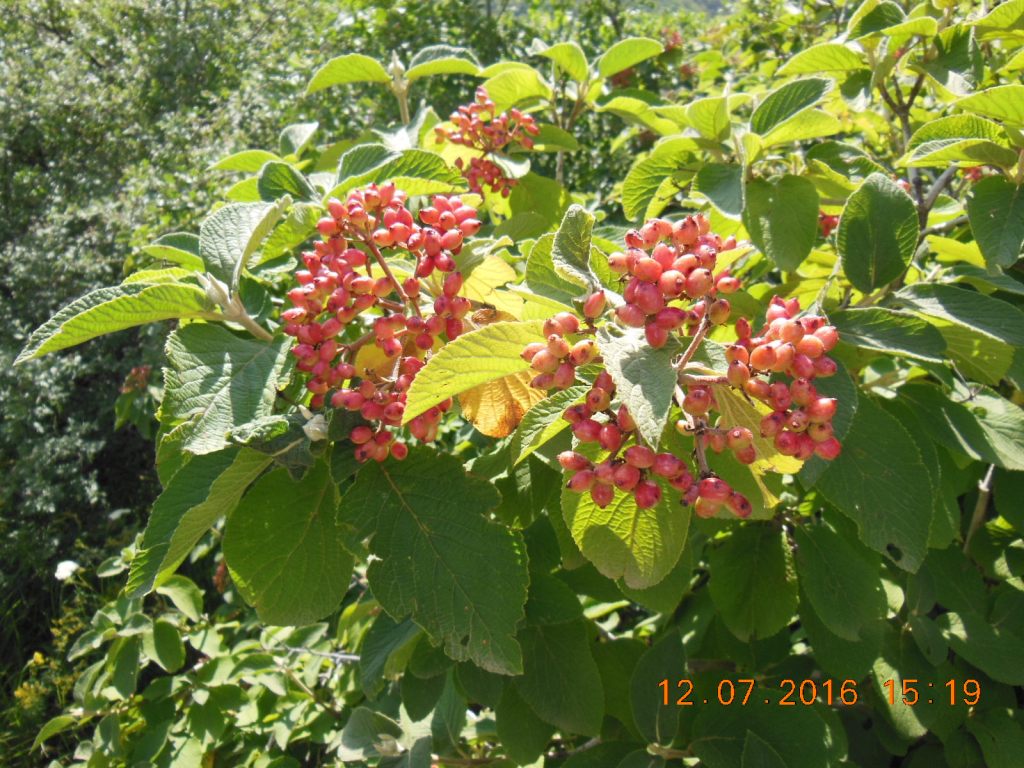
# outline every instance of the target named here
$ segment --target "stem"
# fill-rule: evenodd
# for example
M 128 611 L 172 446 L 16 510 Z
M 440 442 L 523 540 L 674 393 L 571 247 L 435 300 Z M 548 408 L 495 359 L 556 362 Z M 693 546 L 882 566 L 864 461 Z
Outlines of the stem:
M 421 317 L 422 315 L 418 304 L 407 295 L 401 285 L 394 276 L 377 246 L 373 243 L 371 238 L 365 238 L 364 243 L 369 249 L 396 292 L 402 300 L 416 315 Z
M 727 384 L 728 380 L 726 376 L 681 374 L 679 378 L 680 383 L 686 385 L 699 385 L 703 386 L 717 384 Z
M 675 366 L 677 371 L 681 371 L 692 358 L 708 333 L 710 326 L 710 322 L 706 314 L 702 319 L 696 333 L 693 337 L 689 345 L 677 362 Z
M 265 341 L 273 341 L 273 335 L 257 324 L 253 318 L 246 313 L 238 317 L 233 319 L 256 337 Z
M 983 523 L 989 500 L 991 495 L 992 483 L 995 465 L 990 465 L 983 479 L 978 483 L 979 495 L 973 512 L 968 531 L 964 544 L 963 549 L 964 554 L 967 554 L 973 537 Z
M 359 338 L 350 344 L 346 345 L 347 350 L 351 353 L 357 351 L 375 338 L 375 331 L 369 331 Z
M 696 460 L 701 478 L 706 477 L 712 474 L 707 461 L 706 452 L 706 447 L 704 444 L 704 430 L 708 423 L 703 419 L 695 419 L 694 423 L 696 431 L 694 445 L 695 443 L 695 450 Z
M 937 225 L 923 229 L 920 234 L 922 238 L 930 234 L 938 234 L 955 228 L 963 224 L 968 223 L 968 219 L 967 215 L 962 215 Z
M 955 166 L 951 166 L 938 177 L 932 185 L 928 195 L 925 199 L 923 208 L 920 212 L 922 227 L 926 223 L 928 214 L 935 203 L 939 195 L 943 189 L 954 176 L 958 168 Z

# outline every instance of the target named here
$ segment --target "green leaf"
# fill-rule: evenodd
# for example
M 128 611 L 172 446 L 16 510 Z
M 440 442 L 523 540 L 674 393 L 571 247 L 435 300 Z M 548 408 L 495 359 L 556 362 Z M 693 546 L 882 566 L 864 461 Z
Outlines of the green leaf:
M 845 73 L 867 68 L 868 66 L 862 54 L 843 44 L 825 42 L 814 45 L 798 53 L 786 61 L 776 74 L 781 76 L 838 72 Z
M 1024 128 L 1024 85 L 1018 84 L 1012 84 L 993 87 L 962 98 L 955 102 L 955 106 L 970 112 L 998 120 L 1018 128 Z
M 714 140 L 722 140 L 727 138 L 730 129 L 729 106 L 729 97 L 711 97 L 694 100 L 685 109 L 686 122 L 695 129 L 703 137 Z
M 813 77 L 800 79 L 784 85 L 774 90 L 765 97 L 751 115 L 750 126 L 752 131 L 762 136 L 769 134 L 773 129 L 820 102 L 829 91 L 833 84 L 831 80 Z
M 855 288 L 866 293 L 884 285 L 898 277 L 908 266 L 916 249 L 919 227 L 916 208 L 910 197 L 884 174 L 874 173 L 868 177 L 848 199 L 841 215 L 837 236 L 837 249 L 842 259 L 844 272 Z
M 200 253 L 209 273 L 228 285 L 233 291 L 237 289 L 242 272 L 247 266 L 252 256 L 292 202 L 287 198 L 274 203 L 232 203 L 215 210 L 202 224 L 200 230 Z
M 595 217 L 580 206 L 575 204 L 570 206 L 554 236 L 551 252 L 552 265 L 557 275 L 569 281 L 594 288 L 599 284 L 590 268 L 591 246 L 591 236 Z
M 752 731 L 748 731 L 744 740 L 741 762 L 741 768 L 787 768 L 787 764 L 775 749 L 767 742 L 758 736 Z
M 627 406 L 640 434 L 649 445 L 656 448 L 660 444 L 662 434 L 667 423 L 677 380 L 677 373 L 672 364 L 672 357 L 679 352 L 674 344 L 655 349 L 646 342 L 643 329 L 625 329 L 619 334 L 612 331 L 613 326 L 606 326 L 598 331 L 597 341 L 606 368 L 615 383 L 618 399 Z
M 313 121 L 288 125 L 282 130 L 279 136 L 279 148 L 282 155 L 298 157 L 309 147 L 319 126 L 319 122 Z
M 126 592 L 133 597 L 140 597 L 151 591 L 156 584 L 173 572 L 217 519 L 232 512 L 249 485 L 270 463 L 270 458 L 248 450 L 229 449 L 193 458 L 172 478 L 154 504 L 140 547 L 132 561 Z
M 529 364 L 520 356 L 524 347 L 529 343 L 541 340 L 542 323 L 536 321 L 499 321 L 462 335 L 442 348 L 417 375 L 408 392 L 402 423 L 406 423 L 442 401 L 487 382 L 529 369 Z
M 33 333 L 15 360 L 16 364 L 82 343 L 96 337 L 139 325 L 168 319 L 212 316 L 213 309 L 203 290 L 192 284 L 168 283 L 157 284 L 130 283 L 122 285 L 97 289 L 65 306 Z
M 833 529 L 823 524 L 797 526 L 794 531 L 797 546 L 795 554 L 796 568 L 802 590 L 809 600 L 818 616 L 831 632 L 842 638 L 852 641 L 858 641 L 863 627 L 885 618 L 887 607 L 885 594 L 880 576 L 879 558 L 852 544 Z
M 980 41 L 987 41 L 999 39 L 1013 39 L 1019 42 L 1024 38 L 1024 0 L 1008 0 L 994 7 L 988 14 L 971 23 Z
M 375 757 L 379 754 L 378 747 L 394 747 L 396 741 L 403 736 L 402 728 L 399 724 L 382 714 L 362 705 L 353 709 L 340 735 L 340 745 L 337 750 L 338 757 L 344 762 L 355 762 Z
M 649 743 L 669 746 L 676 735 L 682 709 L 676 705 L 677 691 L 674 682 L 686 668 L 686 654 L 677 630 L 672 628 L 656 641 L 639 659 L 631 677 L 629 689 L 633 718 L 643 738 Z M 669 680 L 669 704 L 664 703 L 663 690 L 659 683 L 665 679 Z
M 515 685 L 510 682 L 504 686 L 504 691 L 495 711 L 497 735 L 507 755 L 518 765 L 530 765 L 542 755 L 554 732 L 554 726 L 539 718 L 519 694 Z
M 47 721 L 39 731 L 32 744 L 31 749 L 33 752 L 43 744 L 47 740 L 58 734 L 76 726 L 80 721 L 77 717 L 69 715 L 59 715 Z
M 160 237 L 152 243 L 141 248 L 142 251 L 153 258 L 178 264 L 192 271 L 202 270 L 204 265 L 200 256 L 198 235 L 190 233 L 170 233 Z
M 819 491 L 838 509 L 857 524 L 861 540 L 871 548 L 887 556 L 901 568 L 914 573 L 925 558 L 933 508 L 931 482 L 915 440 L 903 425 L 866 395 L 861 393 L 851 429 L 842 441 L 842 454 L 831 463 L 816 484 Z
M 359 685 L 369 697 L 376 697 L 384 687 L 388 678 L 396 678 L 405 670 L 418 642 L 423 636 L 422 630 L 409 618 L 397 623 L 386 612 L 380 612 L 363 636 L 359 657 Z
M 659 142 L 648 156 L 633 165 L 622 184 L 622 202 L 626 218 L 632 220 L 654 216 L 664 208 L 676 193 L 686 186 L 681 183 L 678 187 L 673 184 L 673 175 L 682 170 L 687 163 L 692 161 L 695 153 L 700 149 L 698 143 L 692 138 L 682 137 L 665 139 Z
M 623 579 L 628 586 L 635 589 L 645 589 L 659 583 L 670 573 L 682 554 L 687 540 L 690 518 L 688 507 L 680 510 L 676 501 L 677 494 L 659 481 L 662 491 L 661 501 L 652 508 L 638 509 L 632 494 L 617 492 L 612 502 L 603 509 L 595 504 L 589 494 L 578 494 L 563 488 L 561 503 L 565 522 L 577 546 L 604 576 L 614 580 Z
M 160 420 L 175 426 L 171 433 L 182 436 L 184 450 L 198 454 L 210 453 L 228 447 L 227 433 L 231 428 L 271 414 L 277 390 L 287 379 L 286 368 L 289 358 L 290 339 L 283 337 L 267 342 L 241 337 L 221 326 L 210 324 L 190 324 L 177 330 L 167 339 L 166 350 L 169 366 L 164 369 L 165 393 L 160 409 Z
M 597 61 L 597 68 L 601 78 L 606 78 L 648 59 L 661 54 L 664 50 L 664 46 L 659 42 L 650 38 L 630 37 L 619 41 L 610 47 Z
M 967 730 L 977 739 L 985 759 L 986 768 L 1013 768 L 1019 764 L 1021 755 L 1024 751 L 1024 729 L 1014 716 L 1014 711 L 1007 709 L 989 709 L 968 719 L 966 723 Z
M 533 150 L 545 152 L 558 151 L 577 151 L 580 147 L 578 140 L 571 134 L 563 129 L 551 124 L 540 124 L 539 132 L 534 138 Z
M 706 197 L 717 210 L 725 216 L 732 219 L 739 219 L 743 211 L 744 201 L 743 169 L 741 165 L 732 164 L 708 163 L 699 170 L 694 180 L 694 191 Z
M 396 620 L 409 615 L 456 661 L 470 660 L 485 669 L 502 674 L 518 674 L 522 668 L 522 653 L 514 637 L 516 625 L 524 616 L 527 582 L 525 547 L 519 534 L 487 520 L 486 512 L 499 504 L 499 496 L 489 483 L 466 475 L 457 459 L 425 449 L 414 449 L 403 463 L 372 464 L 363 468 L 343 500 L 341 516 L 356 540 L 372 536 L 369 547 L 375 557 L 367 571 L 373 594 Z
M 166 620 L 160 619 L 153 622 L 152 632 L 143 635 L 143 650 L 147 657 L 154 661 L 167 672 L 172 674 L 177 671 L 183 666 L 185 659 L 185 651 L 179 630 L 174 624 Z
M 888 28 L 902 23 L 906 18 L 901 8 L 895 3 L 890 0 L 883 0 L 879 3 L 875 0 L 870 0 L 863 3 L 850 18 L 847 25 L 848 36 L 852 39 L 877 35 Z
M 483 85 L 491 99 L 495 104 L 495 110 L 500 113 L 524 102 L 531 102 L 544 99 L 550 99 L 552 95 L 550 86 L 546 83 L 540 73 L 535 69 L 528 67 L 505 70 L 486 80 Z
M 448 166 L 439 154 L 420 149 L 390 150 L 379 144 L 362 144 L 349 149 L 340 159 L 338 174 L 338 184 L 328 193 L 327 197 L 343 198 L 350 190 L 372 183 L 391 182 L 411 196 L 453 192 L 464 187 L 464 180 L 456 170 Z
M 168 598 L 179 611 L 193 622 L 197 622 L 201 619 L 203 612 L 203 606 L 202 593 L 194 582 L 181 575 L 172 575 L 156 588 L 156 593 Z
M 480 66 L 474 54 L 467 48 L 444 45 L 432 45 L 420 49 L 410 61 L 404 77 L 411 82 L 422 77 L 450 74 L 456 74 L 476 76 L 480 73 Z
M 1020 662 L 1020 650 L 1024 645 L 1024 638 L 1020 638 L 1009 631 L 993 625 L 980 615 L 972 611 L 959 612 L 948 612 L 937 617 L 936 622 L 953 651 L 997 681 L 1015 686 L 1024 685 L 1024 666 Z
M 732 633 L 744 641 L 769 637 L 788 624 L 796 610 L 798 599 L 796 574 L 793 568 L 793 559 L 784 533 L 773 525 L 765 523 L 750 523 L 734 529 L 709 555 L 710 593 L 720 616 Z
M 525 415 L 511 438 L 510 449 L 514 464 L 519 464 L 532 453 L 570 426 L 561 416 L 568 407 L 583 398 L 589 388 L 583 384 L 556 392 L 533 406 Z
M 371 57 L 356 53 L 350 53 L 330 60 L 320 68 L 316 72 L 306 88 L 306 95 L 340 84 L 359 82 L 374 82 L 389 83 L 391 78 L 381 63 Z
M 927 122 L 913 134 L 908 143 L 908 152 L 898 163 L 904 167 L 940 167 L 952 162 L 963 162 L 970 165 L 989 164 L 1000 166 L 1013 165 L 1017 156 L 1008 146 L 1008 139 L 1003 128 L 996 123 L 971 114 L 959 114 Z
M 276 154 L 263 150 L 253 149 L 235 153 L 222 159 L 213 165 L 209 170 L 220 170 L 250 173 L 256 173 L 268 162 L 281 160 Z
M 1020 449 L 1024 436 L 1024 410 L 986 388 L 981 388 L 966 402 L 955 402 L 945 395 L 937 386 L 925 383 L 909 383 L 899 389 L 900 398 L 915 410 L 922 426 L 934 440 L 952 450 L 967 454 L 971 458 L 1014 470 L 1024 470 L 1024 456 Z
M 754 244 L 781 269 L 787 271 L 794 271 L 810 253 L 818 235 L 819 197 L 813 183 L 807 179 L 788 174 L 772 182 L 756 179 L 748 183 L 745 191 L 746 205 L 743 211 L 743 222 Z
M 344 548 L 341 527 L 337 518 L 338 492 L 325 462 L 319 462 L 301 483 L 295 483 L 284 469 L 273 470 L 256 483 L 228 519 L 223 540 L 224 555 L 234 581 L 243 597 L 254 606 L 263 622 L 275 625 L 304 625 L 320 620 L 337 609 L 348 588 L 352 573 L 353 559 Z
M 829 312 L 829 321 L 838 329 L 842 342 L 861 348 L 909 358 L 939 363 L 943 363 L 946 344 L 941 334 L 927 322 L 911 314 L 878 307 L 858 308 Z
M 514 678 L 516 689 L 522 698 L 540 718 L 566 732 L 592 736 L 599 732 L 604 708 L 602 684 L 598 668 L 591 655 L 587 626 L 581 619 L 561 624 L 537 626 L 528 625 L 517 635 L 523 654 L 523 676 Z
M 567 41 L 550 46 L 536 53 L 554 62 L 561 70 L 578 83 L 582 83 L 589 78 L 589 68 L 586 56 L 579 44 L 573 41 Z
M 968 289 L 948 285 L 917 283 L 901 289 L 896 295 L 897 300 L 914 311 L 964 327 L 974 334 L 1001 341 L 1015 347 L 1024 346 L 1024 313 L 1014 305 Z
M 966 205 L 970 226 L 988 266 L 992 268 L 1013 266 L 1020 257 L 1024 243 L 1024 188 L 1015 185 L 1001 176 L 989 176 L 976 183 Z
M 535 293 L 563 304 L 568 310 L 574 300 L 586 292 L 586 283 L 571 282 L 569 278 L 574 277 L 573 273 L 567 273 L 567 277 L 563 277 L 555 269 L 552 255 L 554 235 L 549 233 L 540 237 L 530 250 L 527 260 L 524 283 Z M 560 310 L 553 309 L 549 316 Z
M 319 200 L 320 194 L 303 175 L 289 164 L 282 162 L 269 162 L 261 169 L 258 179 L 258 190 L 262 199 L 268 201 L 275 201 L 287 195 L 294 199 L 315 202 Z
M 838 119 L 822 110 L 816 109 L 803 110 L 797 115 L 772 129 L 769 133 L 763 136 L 762 145 L 767 148 L 781 144 L 785 144 L 829 136 L 839 133 L 843 130 L 843 125 Z

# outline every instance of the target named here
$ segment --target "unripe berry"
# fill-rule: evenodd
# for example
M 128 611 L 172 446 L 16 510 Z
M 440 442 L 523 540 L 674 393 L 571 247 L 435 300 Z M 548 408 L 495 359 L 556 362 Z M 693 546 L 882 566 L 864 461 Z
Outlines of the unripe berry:
M 670 480 L 680 476 L 686 469 L 685 463 L 681 459 L 670 453 L 660 453 L 655 456 L 652 466 L 652 472 L 657 475 L 664 477 Z
M 608 260 L 608 265 L 611 272 L 618 274 L 625 274 L 628 270 L 628 261 L 626 255 L 620 252 L 616 252 L 609 255 Z
M 629 491 L 636 487 L 637 483 L 641 481 L 641 473 L 639 469 L 627 463 L 621 463 L 615 467 L 613 474 L 613 482 L 616 487 L 624 491 Z
M 709 499 L 703 496 L 699 496 L 696 500 L 694 506 L 694 513 L 699 517 L 706 519 L 714 517 L 722 505 L 723 501 Z
M 583 455 L 574 451 L 564 451 L 557 456 L 559 463 L 565 470 L 576 472 L 586 469 L 592 468 L 592 462 Z
M 583 310 L 584 316 L 589 319 L 595 319 L 601 316 L 605 309 L 607 301 L 605 293 L 601 290 L 594 293 L 589 296 L 584 303 Z
M 756 450 L 753 445 L 749 445 L 734 452 L 735 458 L 741 463 L 749 465 L 756 461 L 757 457 Z
M 569 354 L 571 347 L 568 341 L 563 337 L 557 334 L 551 334 L 548 338 L 546 348 L 550 354 L 559 359 L 565 358 Z
M 819 339 L 822 343 L 824 351 L 827 352 L 834 348 L 837 342 L 839 337 L 837 329 L 833 326 L 823 326 L 814 331 L 814 336 Z
M 822 442 L 834 436 L 834 430 L 831 422 L 824 422 L 822 423 L 809 423 L 807 427 L 807 433 L 809 437 L 816 442 Z
M 799 433 L 805 431 L 809 423 L 808 417 L 806 412 L 798 409 L 791 412 L 786 422 L 786 427 L 791 431 Z
M 611 405 L 611 395 L 608 391 L 598 387 L 594 387 L 588 391 L 585 400 L 587 407 L 594 413 L 606 410 Z
M 752 378 L 744 384 L 744 389 L 749 396 L 759 400 L 765 400 L 769 398 L 771 394 L 771 387 L 769 383 L 763 379 L 757 378 Z
M 405 443 L 397 441 L 391 445 L 390 450 L 392 457 L 399 461 L 403 460 L 408 456 L 409 450 L 408 445 Z
M 779 320 L 780 324 L 777 335 L 781 341 L 794 344 L 798 343 L 805 336 L 803 326 L 798 321 L 792 320 Z
M 569 480 L 566 487 L 573 492 L 581 493 L 591 489 L 594 485 L 596 480 L 593 470 L 582 470 L 573 475 Z
M 650 315 L 658 313 L 665 305 L 665 300 L 659 288 L 655 285 L 651 283 L 641 283 L 637 288 L 634 303 L 646 315 Z
M 779 343 L 775 348 L 776 359 L 771 369 L 776 372 L 783 372 L 789 369 L 795 357 L 796 353 L 794 345 L 787 343 Z
M 706 389 L 698 387 L 691 387 L 686 394 L 682 404 L 683 410 L 694 416 L 702 416 L 707 413 L 711 405 L 711 398 L 709 393 Z
M 731 309 L 730 303 L 724 299 L 719 299 L 711 303 L 707 313 L 709 321 L 714 325 L 722 325 L 728 320 Z
M 815 444 L 815 453 L 821 458 L 829 461 L 833 460 L 839 456 L 842 450 L 839 442 L 836 438 L 832 437 Z
M 574 383 L 575 379 L 575 367 L 569 362 L 562 362 L 553 375 L 553 386 L 562 389 L 566 389 Z
M 748 499 L 743 495 L 737 492 L 733 492 L 725 502 L 727 507 L 740 518 L 748 518 L 752 512 L 752 507 Z
M 361 445 L 370 441 L 373 437 L 373 431 L 369 426 L 361 425 L 353 428 L 349 436 L 350 441 L 357 445 Z
M 750 339 L 752 331 L 749 320 L 744 317 L 740 317 L 735 324 L 735 329 L 738 339 Z
M 784 383 L 780 381 L 770 385 L 770 389 L 769 404 L 776 410 L 780 411 L 787 410 L 790 406 L 792 402 L 792 398 L 788 386 Z
M 656 323 L 650 323 L 645 326 L 645 337 L 648 343 L 652 348 L 657 349 L 662 347 L 667 343 L 670 332 Z
M 593 419 L 585 418 L 573 425 L 572 430 L 577 439 L 583 443 L 598 442 L 602 425 Z
M 627 405 L 622 404 L 616 414 L 616 422 L 619 428 L 624 432 L 631 432 L 635 430 L 636 426 L 635 422 L 630 414 Z
M 677 307 L 666 307 L 656 314 L 655 321 L 658 326 L 668 331 L 675 330 L 683 325 L 686 321 L 688 317 L 687 311 Z
M 661 498 L 661 491 L 659 486 L 655 483 L 649 480 L 645 480 L 638 483 L 634 489 L 634 496 L 636 503 L 638 509 L 645 509 L 653 507 L 658 504 Z
M 726 360 L 730 363 L 737 361 L 746 364 L 749 362 L 749 354 L 746 348 L 737 344 L 726 346 L 725 353 Z
M 762 371 L 766 371 L 772 368 L 775 362 L 775 352 L 774 348 L 768 345 L 761 345 L 753 348 L 749 353 L 749 363 L 751 368 Z
M 815 335 L 804 335 L 796 345 L 796 351 L 805 356 L 813 360 L 821 357 L 824 353 L 824 346 L 821 340 Z
M 521 354 L 522 359 L 531 363 L 535 355 L 540 351 L 546 349 L 546 344 L 541 342 L 532 342 L 524 348 Z
M 789 369 L 790 374 L 797 378 L 809 379 L 815 375 L 815 363 L 809 358 L 804 355 L 797 353 L 794 357 Z M 825 358 L 819 358 L 820 360 Z
M 600 428 L 599 438 L 599 442 L 602 448 L 610 452 L 615 452 L 621 447 L 624 438 L 621 430 L 614 424 L 610 423 L 606 423 Z
M 615 309 L 615 316 L 625 325 L 631 327 L 643 327 L 646 322 L 646 314 L 640 307 L 635 304 L 627 303 Z
M 728 447 L 735 452 L 751 445 L 753 438 L 752 432 L 746 427 L 737 426 L 728 431 L 726 437 Z
M 721 501 L 727 498 L 731 492 L 730 486 L 723 480 L 717 477 L 712 476 L 702 479 L 699 485 L 699 492 L 700 496 L 708 499 Z
M 829 377 L 835 374 L 837 370 L 837 366 L 834 360 L 823 356 L 813 361 L 814 365 L 814 374 L 818 377 L 824 378 Z
M 536 352 L 530 362 L 531 368 L 540 373 L 553 373 L 558 367 L 560 363 L 559 357 L 554 354 L 547 347 Z
M 593 501 L 599 508 L 603 508 L 609 505 L 614 497 L 614 491 L 613 486 L 604 484 L 595 484 L 590 490 L 590 494 Z
M 804 433 L 799 433 L 797 436 L 797 450 L 795 456 L 799 461 L 806 461 L 814 455 L 817 444 L 809 436 Z
M 686 278 L 683 273 L 675 269 L 670 269 L 663 272 L 658 281 L 658 286 L 664 296 L 672 298 L 680 296 L 685 289 L 686 283 Z
M 563 330 L 562 334 L 573 334 L 578 333 L 580 326 L 579 319 L 573 314 L 569 312 L 560 312 L 553 318 L 557 321 Z
M 712 273 L 707 268 L 699 268 L 692 271 L 686 278 L 685 293 L 691 298 L 699 298 L 706 295 L 713 287 L 714 282 Z
M 589 411 L 584 405 L 574 405 L 566 409 L 563 413 L 562 418 L 570 424 L 575 424 L 584 419 L 589 417 Z
M 735 277 L 728 275 L 722 275 L 717 280 L 715 285 L 718 292 L 724 294 L 730 294 L 734 293 L 740 289 L 741 285 L 740 281 Z
M 657 282 L 661 276 L 663 271 L 662 265 L 652 258 L 645 257 L 638 260 L 634 266 L 632 271 L 635 276 L 643 281 L 651 283 Z
M 653 466 L 655 459 L 655 453 L 650 447 L 639 445 L 634 445 L 627 449 L 624 454 L 624 458 L 627 463 L 640 469 L 645 469 Z
M 460 272 L 454 272 L 446 275 L 443 285 L 443 291 L 444 295 L 451 297 L 455 296 L 461 290 L 463 283 L 463 278 Z
M 786 431 L 782 431 L 775 435 L 774 444 L 777 450 L 784 455 L 791 456 L 796 455 L 798 448 L 798 436 L 794 433 Z
M 580 366 L 585 365 L 593 361 L 598 356 L 598 350 L 595 342 L 590 339 L 585 339 L 576 343 L 570 351 L 569 356 L 572 363 L 576 366 Z
M 836 412 L 837 406 L 837 400 L 833 398 L 822 397 L 807 403 L 806 410 L 809 421 L 819 423 L 831 421 Z
M 729 364 L 726 375 L 728 382 L 733 386 L 738 388 L 743 387 L 750 378 L 750 372 L 748 366 L 738 360 L 736 360 Z

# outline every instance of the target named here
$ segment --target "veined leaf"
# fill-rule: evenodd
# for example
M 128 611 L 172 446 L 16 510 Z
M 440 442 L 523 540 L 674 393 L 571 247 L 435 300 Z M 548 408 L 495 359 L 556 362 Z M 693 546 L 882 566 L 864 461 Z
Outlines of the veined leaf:
M 874 350 L 905 357 L 939 363 L 943 362 L 946 344 L 939 332 L 925 321 L 910 314 L 877 307 L 835 311 L 829 314 L 829 320 L 839 330 L 841 341 L 863 349 Z
M 96 337 L 139 325 L 168 319 L 213 317 L 213 308 L 202 289 L 192 284 L 176 283 L 128 283 L 122 285 L 98 289 L 79 298 L 59 311 L 31 335 L 25 347 L 15 359 L 16 364 L 82 343 Z
M 512 438 L 511 449 L 514 464 L 518 464 L 541 446 L 566 429 L 570 425 L 561 417 L 565 410 L 571 405 L 581 400 L 590 387 L 578 385 L 555 393 L 538 402 L 526 413 Z
M 971 228 L 987 264 L 992 268 L 1009 268 L 1016 263 L 1024 249 L 1024 187 L 1015 185 L 1001 176 L 988 176 L 974 184 L 966 206 Z
M 501 438 L 508 436 L 517 428 L 526 413 L 546 396 L 545 392 L 529 385 L 535 374 L 529 370 L 523 370 L 479 385 L 460 394 L 458 399 L 464 416 L 479 432 L 490 437 Z
M 599 283 L 590 268 L 591 246 L 591 236 L 595 217 L 579 205 L 571 205 L 567 211 L 554 237 L 551 250 L 552 267 L 559 276 L 572 282 L 595 288 Z
M 1018 84 L 1012 84 L 993 87 L 959 99 L 955 105 L 970 112 L 1002 121 L 1017 128 L 1024 128 L 1024 85 Z
M 202 223 L 200 230 L 200 254 L 209 273 L 229 286 L 233 290 L 237 289 L 241 275 L 255 252 L 291 203 L 287 196 L 275 203 L 231 203 L 216 210 Z
M 869 67 L 862 54 L 843 44 L 826 42 L 814 45 L 798 53 L 786 61 L 778 71 L 778 75 L 814 74 L 836 72 L 850 72 Z
M 339 164 L 338 183 L 326 196 L 342 198 L 351 190 L 371 183 L 391 181 L 399 188 L 411 195 L 419 195 L 452 192 L 464 187 L 464 181 L 456 171 L 448 166 L 439 154 L 419 149 L 408 149 L 398 152 L 390 150 L 379 144 L 363 144 L 352 148 L 343 155 Z
M 597 61 L 597 68 L 601 77 L 606 78 L 648 59 L 658 55 L 664 51 L 664 46 L 659 42 L 650 38 L 632 37 L 621 40 L 610 47 Z
M 910 197 L 892 181 L 884 175 L 876 173 L 868 177 L 847 201 L 840 219 L 837 236 L 837 248 L 842 259 L 844 272 L 854 287 L 866 293 L 884 285 L 898 277 L 910 263 L 916 247 L 919 229 L 916 207 Z
M 404 424 L 446 399 L 488 382 L 528 369 L 530 364 L 521 358 L 521 352 L 528 343 L 541 340 L 542 323 L 535 321 L 513 322 L 502 321 L 488 325 L 460 336 L 454 341 L 444 346 L 417 375 L 409 390 L 403 420 Z
M 832 87 L 832 81 L 824 78 L 804 78 L 784 85 L 769 93 L 753 112 L 750 123 L 751 130 L 762 136 L 769 134 L 773 129 L 792 118 L 804 110 L 812 107 L 822 100 Z
M 433 45 L 424 47 L 417 52 L 410 61 L 405 76 L 407 80 L 411 82 L 423 77 L 446 74 L 458 74 L 475 76 L 480 74 L 480 65 L 472 51 L 465 48 L 446 45 Z
M 351 53 L 331 59 L 317 70 L 306 89 L 306 96 L 335 85 L 358 82 L 374 82 L 389 83 L 391 78 L 381 63 L 371 57 L 356 53 Z
M 811 252 L 818 232 L 819 198 L 813 183 L 805 178 L 788 174 L 772 182 L 756 179 L 746 184 L 745 192 L 745 207 L 743 211 L 743 222 L 755 245 L 782 270 L 794 271 Z
M 582 48 L 574 41 L 566 41 L 545 48 L 536 53 L 554 62 L 561 70 L 578 83 L 582 83 L 589 78 L 589 68 L 587 60 Z
M 694 139 L 686 137 L 673 137 L 659 142 L 648 156 L 633 165 L 623 182 L 622 198 L 624 211 L 627 219 L 636 220 L 641 217 L 655 215 L 663 208 L 676 192 L 681 190 L 684 185 L 680 183 L 679 189 L 663 190 L 663 183 L 671 184 L 673 174 L 683 170 L 685 166 L 699 150 L 699 145 Z
M 220 170 L 250 173 L 256 173 L 268 162 L 281 160 L 276 154 L 263 150 L 253 149 L 240 151 L 222 159 L 210 167 L 211 170 Z

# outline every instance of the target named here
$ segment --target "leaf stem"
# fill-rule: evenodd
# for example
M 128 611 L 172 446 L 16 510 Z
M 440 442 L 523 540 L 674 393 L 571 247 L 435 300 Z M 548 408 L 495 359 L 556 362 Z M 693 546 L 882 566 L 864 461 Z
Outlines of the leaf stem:
M 681 371 L 692 358 L 704 340 L 710 328 L 710 321 L 706 314 L 701 321 L 697 331 L 691 340 L 689 345 L 675 365 L 676 371 Z
M 995 464 L 990 464 L 984 478 L 978 483 L 979 495 L 972 516 L 963 547 L 963 554 L 967 554 L 974 535 L 983 523 L 991 494 L 993 477 L 995 468 Z

